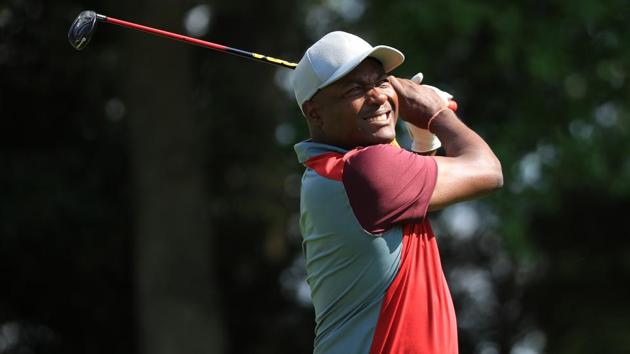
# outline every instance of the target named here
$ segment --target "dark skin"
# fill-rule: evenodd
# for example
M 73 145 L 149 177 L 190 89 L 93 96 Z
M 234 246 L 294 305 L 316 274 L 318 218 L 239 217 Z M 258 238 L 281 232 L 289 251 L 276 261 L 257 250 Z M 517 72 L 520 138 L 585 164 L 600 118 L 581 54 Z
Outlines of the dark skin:
M 429 119 L 437 113 L 431 124 L 431 130 L 441 140 L 446 151 L 446 156 L 434 156 L 438 169 L 437 181 L 429 206 L 429 210 L 436 210 L 460 201 L 472 199 L 488 193 L 502 186 L 503 180 L 500 162 L 484 140 L 457 118 L 451 110 L 442 110 L 445 106 L 444 101 L 431 89 L 408 80 L 386 75 L 379 61 L 368 58 L 344 77 L 321 90 L 309 100 L 302 107 L 308 122 L 312 140 L 349 149 L 379 144 L 390 144 L 395 138 L 395 124 L 400 114 L 407 121 L 419 127 L 426 128 Z

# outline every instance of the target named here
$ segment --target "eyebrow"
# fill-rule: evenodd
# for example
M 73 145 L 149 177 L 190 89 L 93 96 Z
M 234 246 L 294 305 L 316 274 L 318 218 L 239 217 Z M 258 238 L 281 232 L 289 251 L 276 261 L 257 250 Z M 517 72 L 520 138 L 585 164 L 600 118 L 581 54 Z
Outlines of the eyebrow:
M 349 80 L 344 82 L 344 81 L 339 82 L 341 87 L 345 87 L 354 84 L 358 84 L 362 86 L 363 86 L 370 83 L 372 83 L 366 80 L 362 80 L 358 78 L 354 78 L 356 79 Z M 375 82 L 377 82 L 383 79 L 386 79 L 388 75 L 387 73 L 382 73 L 376 78 Z

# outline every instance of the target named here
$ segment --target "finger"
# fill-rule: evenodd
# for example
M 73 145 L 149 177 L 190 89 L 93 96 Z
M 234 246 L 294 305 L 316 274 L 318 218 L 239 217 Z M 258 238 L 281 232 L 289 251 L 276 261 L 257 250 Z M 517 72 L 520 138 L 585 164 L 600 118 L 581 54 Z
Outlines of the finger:
M 403 88 L 401 81 L 399 79 L 392 75 L 391 75 L 387 77 L 389 78 L 388 79 L 391 84 L 396 92 L 400 92 L 404 89 Z
M 429 88 L 435 91 L 441 97 L 447 101 L 453 98 L 453 95 L 438 88 L 430 85 L 422 85 Z
M 429 85 L 422 85 L 431 89 L 438 94 L 443 101 L 447 104 L 447 107 L 453 111 L 457 111 L 458 107 L 458 106 L 457 102 L 453 99 L 453 95 L 447 92 L 441 90 L 433 86 Z
M 400 86 L 400 84 L 398 80 L 395 76 L 391 75 L 390 74 L 387 78 L 390 82 L 392 85 L 396 86 Z
M 410 81 L 411 80 L 400 78 L 398 78 L 392 75 L 391 74 L 388 78 L 388 79 L 396 91 L 400 93 L 401 92 L 405 92 L 412 88 L 417 86 Z

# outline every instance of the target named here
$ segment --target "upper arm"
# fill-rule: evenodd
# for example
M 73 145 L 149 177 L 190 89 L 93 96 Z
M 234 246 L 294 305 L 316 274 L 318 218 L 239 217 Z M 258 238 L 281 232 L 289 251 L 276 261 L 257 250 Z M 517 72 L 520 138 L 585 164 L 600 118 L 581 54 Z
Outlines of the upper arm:
M 350 204 L 358 221 L 365 230 L 374 233 L 380 233 L 390 228 L 392 224 L 403 222 L 416 222 L 425 217 L 433 191 L 436 180 L 436 162 L 430 157 L 420 156 L 405 150 L 387 145 L 378 145 L 362 149 L 357 153 L 350 156 L 344 165 L 342 179 Z
M 503 185 L 503 177 L 500 162 L 490 147 L 479 135 L 469 128 L 450 110 L 446 110 L 439 114 L 431 127 L 433 132 L 440 138 L 446 151 L 446 157 L 434 157 L 438 167 L 437 182 L 430 201 L 429 210 L 436 210 L 460 201 L 476 198 L 499 188 Z
M 437 164 L 437 180 L 429 205 L 429 210 L 437 210 L 458 202 L 475 198 L 488 193 L 502 186 L 503 181 L 500 163 L 494 154 L 479 155 L 455 157 L 446 157 L 438 156 L 434 157 Z

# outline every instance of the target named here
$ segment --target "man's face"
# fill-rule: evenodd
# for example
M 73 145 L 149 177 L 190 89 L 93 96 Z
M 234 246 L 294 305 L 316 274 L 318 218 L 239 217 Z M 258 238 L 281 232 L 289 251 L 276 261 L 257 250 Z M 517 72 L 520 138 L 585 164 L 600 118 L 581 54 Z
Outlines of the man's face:
M 385 143 L 389 143 L 395 139 L 395 127 L 398 114 L 398 97 L 379 61 L 368 58 L 344 77 L 318 92 L 304 108 L 312 126 L 312 136 L 314 140 L 350 149 L 359 146 L 366 146 Z

